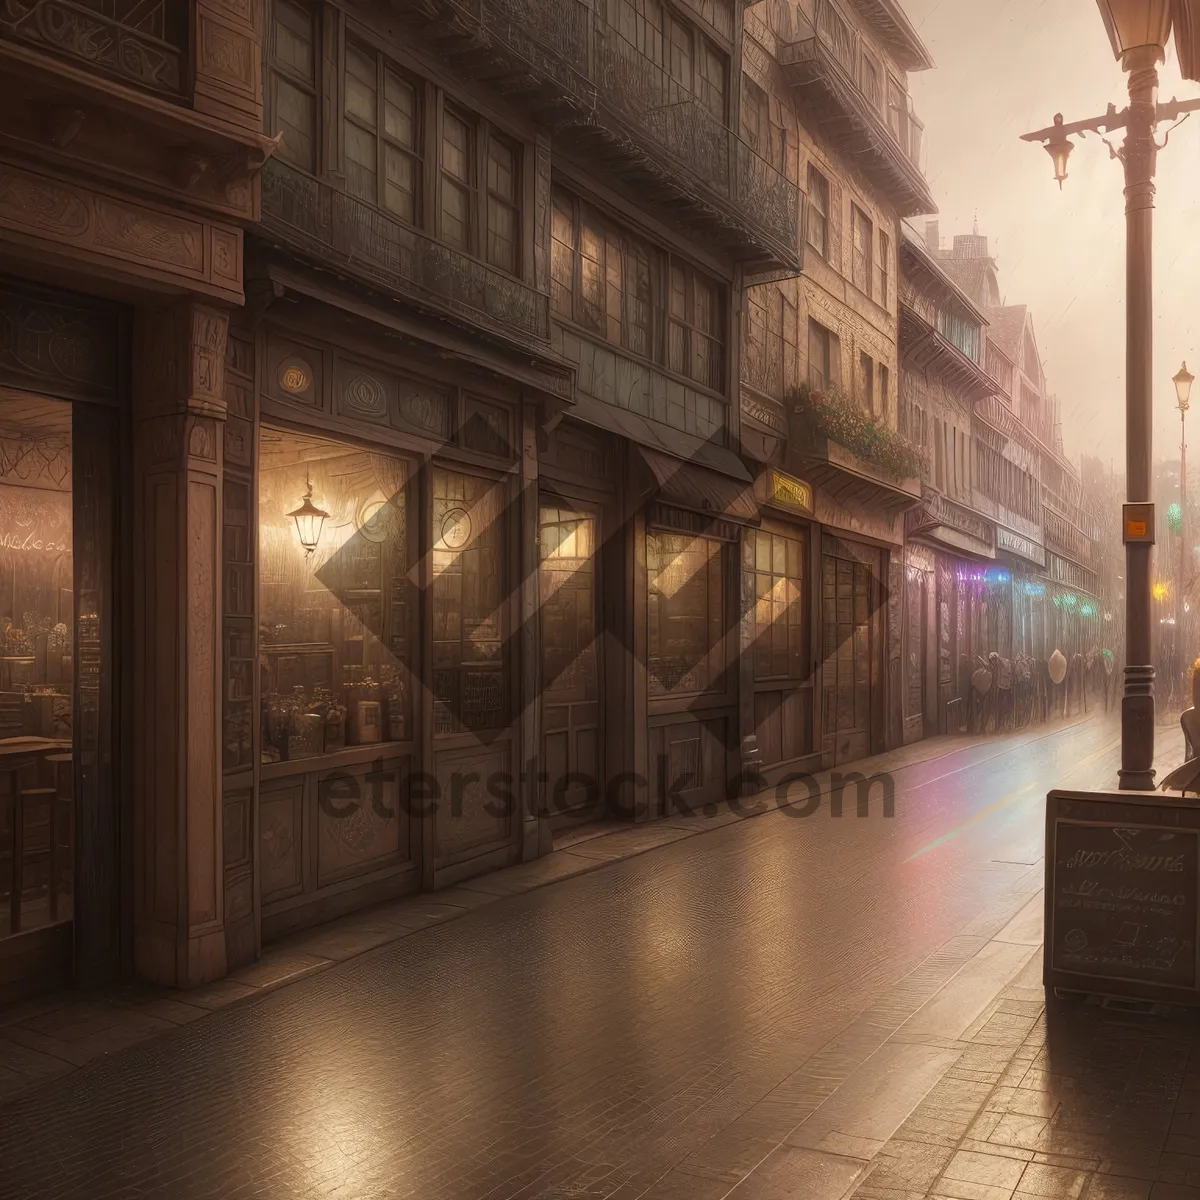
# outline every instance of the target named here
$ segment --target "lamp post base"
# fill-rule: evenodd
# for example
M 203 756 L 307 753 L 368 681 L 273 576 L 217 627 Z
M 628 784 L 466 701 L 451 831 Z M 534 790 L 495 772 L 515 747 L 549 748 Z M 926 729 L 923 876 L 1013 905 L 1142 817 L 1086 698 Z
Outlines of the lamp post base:
M 1155 673 L 1153 666 L 1128 666 L 1125 671 L 1125 693 L 1122 699 L 1122 765 L 1119 771 L 1120 789 L 1151 791 L 1155 789 L 1153 768 L 1155 707 L 1152 690 Z

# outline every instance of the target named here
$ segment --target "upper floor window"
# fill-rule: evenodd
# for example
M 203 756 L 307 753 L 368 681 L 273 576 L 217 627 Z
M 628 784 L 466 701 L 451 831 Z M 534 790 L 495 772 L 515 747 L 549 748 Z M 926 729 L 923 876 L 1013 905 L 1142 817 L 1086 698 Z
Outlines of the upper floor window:
M 729 57 L 689 22 L 660 0 L 613 0 L 613 26 L 627 50 L 616 49 L 617 55 L 633 50 L 663 70 L 664 103 L 678 103 L 679 97 L 671 93 L 681 90 L 695 97 L 723 124 L 728 118 Z
M 277 132 L 283 132 L 283 140 L 277 152 L 283 161 L 311 172 L 316 170 L 317 146 L 316 138 L 317 84 L 317 21 L 313 11 L 287 0 L 276 0 L 273 11 L 268 57 L 268 112 Z
M 878 65 L 865 51 L 861 57 L 861 88 L 867 100 L 878 112 L 883 106 L 883 100 L 880 71 Z
M 871 295 L 873 266 L 872 261 L 873 226 L 868 217 L 857 206 L 851 205 L 853 247 L 852 270 L 852 283 L 867 295 Z
M 860 352 L 859 367 L 859 400 L 863 407 L 874 416 L 875 410 L 875 376 L 874 363 L 871 357 L 864 352 Z
M 346 193 L 512 275 L 522 275 L 522 146 L 502 135 L 491 123 L 449 101 L 439 88 L 408 74 L 362 39 L 348 38 L 340 82 L 342 93 L 340 153 Z M 284 133 L 278 154 L 282 160 L 309 173 L 338 170 L 336 137 L 321 154 L 322 124 L 318 119 L 318 91 L 334 91 L 321 76 L 321 29 L 315 12 L 292 0 L 273 0 L 267 62 L 267 131 Z
M 346 47 L 344 139 L 347 187 L 353 195 L 390 211 L 411 224 L 420 224 L 422 217 L 420 201 L 422 179 L 420 90 L 418 85 L 399 74 L 382 56 L 353 42 Z
M 808 353 L 809 361 L 808 380 L 810 388 L 814 391 L 823 391 L 830 386 L 840 382 L 840 341 L 834 333 L 810 317 L 809 324 Z
M 605 340 L 660 363 L 706 387 L 724 392 L 725 330 L 728 309 L 724 289 L 717 282 L 616 224 L 562 189 L 554 189 L 552 219 L 551 303 L 553 313 L 599 335 Z
M 878 290 L 877 299 L 881 306 L 887 307 L 889 293 L 890 239 L 884 231 L 879 230 L 879 252 L 877 268 L 878 272 Z
M 978 363 L 980 352 L 980 325 L 955 309 L 943 307 L 938 314 L 937 323 L 939 332 L 968 357 Z
M 809 243 L 822 258 L 829 258 L 829 235 L 830 191 L 829 180 L 810 162 L 807 173 L 808 189 L 808 209 L 807 238 Z

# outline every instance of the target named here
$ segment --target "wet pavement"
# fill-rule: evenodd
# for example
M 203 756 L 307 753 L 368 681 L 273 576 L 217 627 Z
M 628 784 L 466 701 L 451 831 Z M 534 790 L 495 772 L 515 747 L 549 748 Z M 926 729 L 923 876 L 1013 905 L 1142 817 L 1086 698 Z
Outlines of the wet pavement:
M 0 1197 L 412 1197 L 421 1200 L 690 1200 L 796 1198 L 906 1200 L 929 1195 L 1010 1200 L 1030 1166 L 1056 1166 L 1028 1139 L 1044 1135 L 1058 1108 L 1023 1124 L 1014 1071 L 1038 1084 L 1034 1108 L 1058 1104 L 1076 1079 L 1106 1079 L 1100 1102 L 1131 1098 L 1099 1118 L 1120 1123 L 1127 1108 L 1158 1087 L 1141 1128 L 1160 1140 L 1153 1169 L 1161 1172 L 1166 1136 L 1195 1138 L 1186 1107 L 1191 1025 L 1175 1027 L 1169 1054 L 1147 1057 L 1136 1022 L 1110 1079 L 1088 1042 L 1061 1042 L 1063 1071 L 1049 1069 L 1037 968 L 1044 790 L 1049 786 L 1111 786 L 1119 756 L 1116 724 L 1098 720 L 1045 734 L 964 744 L 944 756 L 895 768 L 895 816 L 817 813 L 803 819 L 786 810 L 735 821 L 572 878 L 489 904 L 87 1065 L 0 1106 Z M 965 1141 L 984 1141 L 1020 1125 L 1007 1150 L 981 1152 L 1013 1164 L 991 1181 L 955 1177 Z M 1144 1179 L 1145 1191 L 1087 1191 L 1087 1198 L 1200 1199 L 1200 1178 Z M 1081 1159 L 1066 1191 L 1054 1174 L 1029 1173 L 1030 1196 L 1082 1196 L 1101 1164 Z M 906 1124 L 951 1083 L 953 1122 L 915 1139 Z M 1003 1100 L 1006 1106 L 986 1135 L 977 1121 Z M 1172 1065 L 1162 1079 L 1141 1062 Z M 906 1176 L 905 1154 L 923 1166 Z

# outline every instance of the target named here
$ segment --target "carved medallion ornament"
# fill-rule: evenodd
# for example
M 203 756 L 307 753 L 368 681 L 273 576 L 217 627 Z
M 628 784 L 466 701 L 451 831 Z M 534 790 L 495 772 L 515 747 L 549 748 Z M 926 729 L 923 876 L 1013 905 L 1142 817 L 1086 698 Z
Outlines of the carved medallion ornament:
M 312 369 L 308 363 L 298 357 L 289 357 L 280 364 L 277 377 L 279 385 L 285 392 L 294 395 L 300 395 L 308 391 L 312 382 Z
M 449 440 L 451 429 L 451 397 L 447 392 L 413 381 L 401 380 L 398 406 L 400 418 L 412 426 L 437 435 L 444 440 Z
M 35 384 L 52 393 L 110 395 L 116 385 L 116 323 L 109 313 L 60 304 L 32 293 L 22 294 L 21 285 L 0 278 L 0 381 Z
M 355 413 L 372 418 L 381 418 L 387 415 L 387 394 L 384 384 L 375 376 L 365 372 L 356 375 L 344 385 L 343 398 L 348 409 Z
M 472 529 L 470 515 L 465 509 L 455 508 L 447 512 L 443 520 L 441 528 L 441 539 L 444 547 L 451 550 L 457 550 L 463 548 L 470 540 Z

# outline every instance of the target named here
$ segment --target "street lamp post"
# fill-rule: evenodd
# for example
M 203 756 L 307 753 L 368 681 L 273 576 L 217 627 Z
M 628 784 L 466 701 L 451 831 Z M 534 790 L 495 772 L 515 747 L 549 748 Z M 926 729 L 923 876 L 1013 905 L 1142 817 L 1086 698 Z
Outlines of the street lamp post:
M 1157 104 L 1158 66 L 1164 59 L 1172 21 L 1172 0 L 1097 0 L 1115 53 L 1128 75 L 1129 106 L 1119 112 L 1111 104 L 1104 116 L 1065 124 L 1060 114 L 1049 128 L 1023 135 L 1024 140 L 1043 143 L 1054 161 L 1056 181 L 1065 180 L 1071 134 L 1104 133 L 1123 128 L 1126 132 L 1121 150 L 1110 150 L 1124 166 L 1127 233 L 1126 262 L 1126 505 L 1122 530 L 1126 549 L 1126 660 L 1122 706 L 1122 761 L 1119 787 L 1128 790 L 1154 790 L 1154 722 L 1151 575 L 1154 522 L 1151 501 L 1152 393 L 1152 220 L 1157 143 L 1154 134 L 1158 123 L 1200 109 L 1200 100 Z
M 1187 560 L 1187 493 L 1185 420 L 1190 401 L 1190 392 L 1195 377 L 1187 370 L 1186 360 L 1173 378 L 1177 396 L 1177 405 L 1181 419 L 1180 497 L 1180 530 L 1179 581 L 1176 593 L 1176 617 L 1175 634 L 1176 658 L 1175 667 L 1177 676 L 1181 673 L 1186 658 L 1181 652 L 1184 645 L 1183 638 L 1184 596 Z

